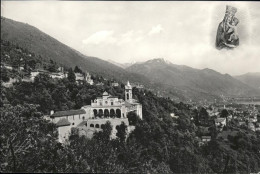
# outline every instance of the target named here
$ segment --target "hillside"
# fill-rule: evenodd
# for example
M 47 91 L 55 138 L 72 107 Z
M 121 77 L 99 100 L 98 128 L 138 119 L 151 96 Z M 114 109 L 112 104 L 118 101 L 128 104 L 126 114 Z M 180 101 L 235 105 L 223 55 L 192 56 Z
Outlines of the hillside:
M 94 57 L 86 56 L 71 48 L 48 35 L 44 33 L 38 29 L 30 25 L 2 17 L 1 18 L 1 39 L 7 41 L 11 42 L 13 44 L 28 50 L 28 51 L 36 54 L 47 60 L 51 59 L 60 64 L 70 67 L 79 66 L 83 71 L 87 71 L 95 74 L 101 75 L 107 78 L 114 78 L 121 81 L 125 81 L 129 80 L 135 82 L 143 83 L 147 85 L 149 82 L 144 76 L 128 72 L 122 68 L 118 67 L 113 64 Z
M 247 73 L 242 75 L 236 76 L 233 77 L 235 78 L 250 86 L 255 88 L 260 89 L 260 72 L 256 72 L 254 73 Z
M 135 72 L 139 74 L 142 74 L 149 78 L 153 83 L 161 84 L 166 89 L 178 94 L 178 93 L 186 99 L 190 98 L 201 99 L 205 98 L 212 99 L 221 95 L 228 96 L 251 96 L 260 95 L 260 92 L 253 88 L 243 83 L 227 74 L 222 74 L 210 69 L 205 69 L 201 70 L 192 68 L 187 66 L 179 65 L 175 65 L 162 59 L 155 59 L 147 61 L 141 64 L 134 64 L 126 69 L 130 72 Z

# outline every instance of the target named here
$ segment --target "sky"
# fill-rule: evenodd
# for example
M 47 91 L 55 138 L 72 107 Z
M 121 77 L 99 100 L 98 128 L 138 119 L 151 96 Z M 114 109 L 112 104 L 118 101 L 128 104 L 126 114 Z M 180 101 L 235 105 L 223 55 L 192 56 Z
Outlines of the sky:
M 210 68 L 223 73 L 227 73 L 231 75 L 238 75 L 250 72 L 260 72 L 260 2 L 216 2 L 207 2 L 199 1 L 197 2 L 165 1 L 78 1 L 1 1 L 1 16 L 32 25 L 56 39 L 86 55 L 93 56 L 106 60 L 112 60 L 119 63 L 140 62 L 156 58 L 163 58 L 175 64 L 188 66 L 199 69 Z M 241 45 L 233 50 L 216 50 L 215 45 L 216 32 L 218 25 L 223 19 L 225 12 L 226 5 L 232 5 L 238 9 L 236 16 L 239 20 L 238 31 Z

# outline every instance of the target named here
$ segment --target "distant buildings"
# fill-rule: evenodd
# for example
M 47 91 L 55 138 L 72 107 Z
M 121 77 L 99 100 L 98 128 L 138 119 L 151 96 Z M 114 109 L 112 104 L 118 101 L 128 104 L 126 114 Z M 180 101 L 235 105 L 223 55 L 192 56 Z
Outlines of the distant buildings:
M 21 78 L 23 79 L 16 78 L 10 79 L 10 81 L 6 83 L 4 83 L 2 84 L 6 87 L 8 87 L 12 86 L 13 83 L 21 80 L 22 81 L 29 82 L 33 82 L 36 76 L 40 74 L 41 73 L 48 74 L 51 78 L 56 79 L 60 79 L 67 78 L 68 74 L 69 73 L 65 72 L 63 67 L 59 67 L 58 70 L 58 72 L 51 72 L 41 69 L 34 70 L 30 72 L 30 76 L 26 77 Z M 79 73 L 75 73 L 76 81 L 78 84 L 82 84 L 84 80 L 85 81 L 89 84 L 92 85 L 94 84 L 93 80 L 88 72 L 86 72 L 86 74 Z M 7 69 L 11 70 L 14 69 L 10 66 L 6 65 L 0 65 Z M 19 67 L 19 70 L 23 70 L 23 67 Z
M 111 85 L 114 87 L 118 87 L 119 85 L 117 82 L 113 82 Z

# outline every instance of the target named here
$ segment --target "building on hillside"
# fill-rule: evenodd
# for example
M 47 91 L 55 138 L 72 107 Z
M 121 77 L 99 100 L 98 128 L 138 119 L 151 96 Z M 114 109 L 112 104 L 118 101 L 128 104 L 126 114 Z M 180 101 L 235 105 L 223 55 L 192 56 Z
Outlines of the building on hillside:
M 54 78 L 61 79 L 62 79 L 66 77 L 65 73 L 61 72 L 57 72 L 59 73 L 52 73 L 48 74 L 52 77 L 50 78 L 56 79 Z
M 114 87 L 118 87 L 119 85 L 117 82 L 113 82 L 111 85 Z
M 87 72 L 86 71 L 86 75 L 79 73 L 75 73 L 76 81 L 78 84 L 82 84 L 84 80 L 85 81 L 89 84 L 92 85 L 94 84 L 94 83 L 92 79 L 91 80 L 91 75 Z
M 100 82 L 95 85 L 99 86 L 103 86 L 105 84 L 102 82 Z
M 218 126 L 222 125 L 226 125 L 226 118 L 216 118 L 215 121 L 215 125 Z
M 135 86 L 137 89 L 144 89 L 144 85 L 138 84 Z
M 253 122 L 248 122 L 248 129 L 254 131 L 256 131 L 255 126 Z
M 43 73 L 48 74 L 49 72 L 45 70 L 39 69 L 40 70 L 32 71 L 31 73 L 30 80 L 33 82 L 35 78 L 39 73 Z
M 9 70 L 13 70 L 13 67 L 9 65 L 3 63 L 2 65 L 1 63 L 1 68 L 3 68 L 3 67 Z
M 75 79 L 78 84 L 82 84 L 83 82 L 84 80 L 85 82 L 85 78 L 83 74 L 79 73 L 75 73 L 75 75 L 76 79 Z
M 4 82 L 2 83 L 4 87 L 7 87 L 8 88 L 13 86 L 13 83 L 18 82 L 19 82 L 19 79 L 17 78 L 9 78 L 9 81 L 8 82 Z
M 58 71 L 63 73 L 64 71 L 64 67 L 60 67 L 59 66 Z
M 60 111 L 50 115 L 50 120 L 57 125 L 59 133 L 59 141 L 64 142 L 68 137 L 71 131 L 71 128 L 75 127 L 79 129 L 80 135 L 84 135 L 90 138 L 92 137 L 95 131 L 100 131 L 102 127 L 108 120 L 112 126 L 112 138 L 116 136 L 116 129 L 123 121 L 127 127 L 127 131 L 130 132 L 134 129 L 134 126 L 129 125 L 129 122 L 127 116 L 128 112 L 134 112 L 138 115 L 141 120 L 142 118 L 142 105 L 132 98 L 132 87 L 129 82 L 125 86 L 125 100 L 119 98 L 115 96 L 111 96 L 106 92 L 103 93 L 102 97 L 99 97 L 91 102 L 91 105 L 84 106 L 79 110 Z
M 87 72 L 86 73 L 86 82 L 91 85 L 95 84 L 94 83 L 92 77 L 91 79 L 91 75 Z
M 213 121 L 215 121 L 215 124 L 219 129 L 220 130 L 222 131 L 224 126 L 226 126 L 226 118 L 217 118 Z
M 180 117 L 174 114 L 176 113 L 170 113 L 170 116 L 173 118 L 178 119 Z
M 255 127 L 255 131 L 260 131 L 260 123 L 258 122 L 257 122 Z
M 205 145 L 206 144 L 211 141 L 211 136 L 201 136 L 201 138 L 197 137 L 198 141 L 198 145 L 201 146 Z
M 68 137 L 70 133 L 72 127 L 76 127 L 78 125 L 83 121 L 86 120 L 87 116 L 85 110 L 83 109 L 79 109 L 81 110 L 73 110 L 61 111 L 53 113 L 48 117 L 46 115 L 45 119 L 48 120 L 49 120 L 57 126 L 59 135 L 58 140 L 59 138 L 59 142 L 64 142 Z
M 207 142 L 211 141 L 211 136 L 201 136 L 202 143 L 203 142 Z

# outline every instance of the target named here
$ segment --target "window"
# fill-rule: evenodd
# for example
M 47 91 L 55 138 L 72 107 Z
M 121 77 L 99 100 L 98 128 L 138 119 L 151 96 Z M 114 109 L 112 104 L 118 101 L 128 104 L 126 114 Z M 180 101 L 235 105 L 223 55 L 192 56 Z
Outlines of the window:
M 74 123 L 71 124 L 74 125 Z
M 90 127 L 94 127 L 94 124 L 90 124 Z
M 99 128 L 99 124 L 96 124 L 95 127 L 98 128 Z
M 105 104 L 108 104 L 107 100 L 106 102 L 105 100 Z
M 111 105 L 113 105 L 113 102 L 111 102 Z

